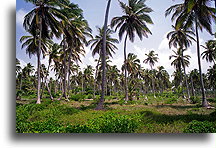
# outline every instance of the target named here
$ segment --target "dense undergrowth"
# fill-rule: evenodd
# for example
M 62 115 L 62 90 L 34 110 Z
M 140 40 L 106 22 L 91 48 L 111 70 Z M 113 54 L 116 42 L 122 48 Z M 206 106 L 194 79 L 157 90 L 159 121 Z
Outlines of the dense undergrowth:
M 78 95 L 78 100 L 75 96 L 71 96 L 69 102 L 63 101 L 51 101 L 48 99 L 43 99 L 42 104 L 35 104 L 35 100 L 29 100 L 17 101 L 16 110 L 16 132 L 19 133 L 184 133 L 209 133 L 216 132 L 215 116 L 216 116 L 215 110 L 202 108 L 197 104 L 187 104 L 183 99 L 169 93 L 165 93 L 161 95 L 157 95 L 155 99 L 152 95 L 144 96 L 140 96 L 138 100 L 128 101 L 126 104 L 115 96 L 107 96 L 105 103 L 105 110 L 99 111 L 93 110 L 95 109 L 98 96 L 93 101 L 90 96 L 86 96 Z M 215 103 L 215 98 L 210 98 L 209 101 L 213 106 Z M 89 99 L 91 100 L 84 100 Z

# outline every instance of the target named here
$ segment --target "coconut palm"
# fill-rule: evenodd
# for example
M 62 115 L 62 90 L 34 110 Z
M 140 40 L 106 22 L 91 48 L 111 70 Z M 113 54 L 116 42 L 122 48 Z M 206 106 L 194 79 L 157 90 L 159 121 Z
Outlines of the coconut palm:
M 179 4 L 172 6 L 166 10 L 165 16 L 166 15 L 168 15 L 173 12 L 172 19 L 172 20 L 176 20 L 176 25 L 179 26 L 183 26 L 183 28 L 189 28 L 187 27 L 194 29 L 194 25 L 195 26 L 195 30 L 197 45 L 197 50 L 198 64 L 199 68 L 200 82 L 202 93 L 202 105 L 203 107 L 207 107 L 208 105 L 205 94 L 204 84 L 203 82 L 201 65 L 200 54 L 199 35 L 198 29 L 199 30 L 203 31 L 203 28 L 212 35 L 212 29 L 211 27 L 212 21 L 210 21 L 215 19 L 215 8 L 210 7 L 209 4 L 212 1 L 210 0 L 186 0 L 181 4 Z
M 177 52 L 173 50 L 174 54 L 175 55 L 172 55 L 168 58 L 170 59 L 174 58 L 174 59 L 171 63 L 171 65 L 175 67 L 177 73 L 180 74 L 180 80 L 182 80 L 182 68 L 183 70 L 185 75 L 185 79 L 187 80 L 185 80 L 187 88 L 188 97 L 188 101 L 190 101 L 189 87 L 188 84 L 186 74 L 185 67 L 188 67 L 190 63 L 190 56 L 188 55 L 183 55 L 183 53 L 187 50 L 185 49 L 179 48 L 178 47 Z M 180 83 L 181 85 L 181 82 Z
M 17 77 L 21 70 L 22 69 L 20 63 L 19 59 L 16 58 L 16 77 Z
M 203 59 L 204 59 L 208 62 L 213 62 L 215 65 L 216 55 L 216 40 L 210 40 L 206 42 L 204 46 L 202 45 L 201 45 L 205 50 L 201 55 Z
M 169 74 L 168 73 L 163 66 L 158 66 L 157 68 L 158 70 L 156 76 L 157 77 L 159 81 L 158 80 L 159 86 L 159 87 L 161 90 L 161 92 L 165 91 L 163 90 L 169 87 L 170 83 L 169 78 Z
M 62 6 L 68 2 L 67 0 L 63 0 L 59 1 L 55 0 L 50 1 L 46 0 L 26 0 L 24 1 L 29 2 L 35 5 L 34 9 L 32 10 L 25 16 L 23 25 L 26 31 L 30 32 L 37 40 L 36 50 L 38 60 L 37 63 L 38 63 L 37 70 L 38 79 L 37 98 L 37 104 L 41 104 L 40 95 L 40 83 L 41 85 L 40 78 L 40 56 L 42 49 L 42 40 L 46 39 L 47 38 L 51 38 L 53 34 L 54 35 L 58 38 L 60 37 L 62 29 L 61 28 L 58 20 L 56 19 L 62 19 L 66 20 L 66 18 L 57 7 Z M 51 29 L 52 33 L 49 33 Z
M 172 26 L 173 30 L 174 31 L 172 31 L 167 34 L 167 38 L 169 39 L 169 47 L 170 49 L 173 45 L 176 48 L 185 48 L 185 50 L 182 50 L 182 58 L 184 55 L 184 51 L 193 43 L 191 42 L 196 40 L 192 37 L 195 35 L 193 31 L 190 30 L 190 28 L 180 28 L 180 27 L 176 25 L 177 26 Z M 185 82 L 187 89 L 188 99 L 189 101 L 190 96 L 188 84 L 187 79 L 186 71 L 185 67 L 184 62 L 180 62 L 182 63 L 182 65 L 184 72 L 184 76 Z
M 97 63 L 95 75 L 95 79 L 97 78 L 98 70 L 99 61 L 100 61 L 101 57 L 103 41 L 104 28 L 101 28 L 97 27 L 98 32 L 99 34 L 95 36 L 96 37 L 88 41 L 88 45 L 89 45 L 91 44 L 90 49 L 92 50 L 92 54 L 93 58 L 97 53 L 99 55 L 99 59 L 98 58 Z M 112 57 L 112 53 L 113 55 L 117 49 L 116 45 L 114 44 L 119 42 L 118 41 L 118 40 L 114 38 L 111 37 L 111 35 L 115 32 L 109 28 L 107 28 L 106 33 L 106 54 L 108 57 Z
M 157 61 L 158 63 L 158 54 L 155 54 L 153 50 L 151 51 L 147 54 L 144 54 L 148 57 L 143 61 L 143 63 L 148 64 L 149 64 L 152 72 L 153 72 L 153 66 L 154 66 Z M 152 78 L 152 86 L 154 95 L 155 97 L 155 89 L 154 82 L 154 78 Z
M 130 75 L 134 75 L 137 74 L 137 71 L 138 73 L 141 66 L 140 65 L 140 60 L 136 57 L 138 56 L 132 53 L 129 53 L 127 57 L 126 61 L 122 66 L 122 71 L 125 71 L 125 68 Z
M 98 32 L 99 34 L 95 36 L 96 37 L 88 41 L 88 45 L 92 44 L 91 45 L 90 48 L 92 51 L 92 56 L 94 57 L 96 54 L 101 55 L 102 48 L 103 36 L 103 32 L 104 32 L 103 28 L 101 28 L 97 27 Z M 118 49 L 115 44 L 118 43 L 119 43 L 117 39 L 111 37 L 111 35 L 115 32 L 109 28 L 108 28 L 106 32 L 106 52 L 107 56 L 112 57 L 112 54 L 115 54 L 115 50 L 117 50 Z
M 102 80 L 101 89 L 102 87 L 101 97 L 96 108 L 96 110 L 100 110 L 103 109 L 104 99 L 105 93 L 106 77 L 106 54 L 107 56 L 106 51 L 106 33 L 108 21 L 109 12 L 111 1 L 112 0 L 108 0 L 105 16 L 105 18 L 103 28 L 104 28 L 103 35 L 102 50 L 101 56 L 102 62 Z
M 134 42 L 135 36 L 136 33 L 140 39 L 141 40 L 145 37 L 147 38 L 149 33 L 150 35 L 151 33 L 151 32 L 147 26 L 146 24 L 153 24 L 153 22 L 148 14 L 148 13 L 152 12 L 152 9 L 146 6 L 148 5 L 145 4 L 145 0 L 128 0 L 128 5 L 122 2 L 118 2 L 120 3 L 120 6 L 123 11 L 124 15 L 119 17 L 114 17 L 111 22 L 111 27 L 115 27 L 115 31 L 119 29 L 119 39 L 122 40 L 123 35 L 126 34 L 125 36 L 124 47 L 124 64 L 126 61 L 127 56 L 126 51 L 126 44 L 128 37 L 131 42 Z M 125 74 L 125 101 L 128 101 L 128 95 L 127 76 L 127 72 L 126 68 L 124 72 Z

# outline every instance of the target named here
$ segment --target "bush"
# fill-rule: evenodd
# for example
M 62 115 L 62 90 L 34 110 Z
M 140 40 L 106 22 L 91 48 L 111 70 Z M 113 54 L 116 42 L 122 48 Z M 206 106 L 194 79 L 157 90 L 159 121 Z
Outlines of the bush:
M 98 118 L 96 118 L 87 122 L 86 124 L 82 125 L 67 126 L 67 127 L 65 132 L 68 133 L 133 133 L 138 127 L 139 120 L 135 117 L 130 116 L 111 113 L 108 113 Z
M 215 133 L 216 131 L 216 124 L 214 122 L 204 121 L 203 122 L 194 120 L 195 121 L 190 122 L 186 128 L 184 129 L 184 133 Z
M 201 100 L 197 97 L 195 96 L 191 96 L 190 99 L 192 104 L 200 103 Z
M 85 95 L 81 94 L 75 94 L 73 95 L 72 95 L 68 98 L 71 100 L 77 101 L 81 101 L 85 99 Z

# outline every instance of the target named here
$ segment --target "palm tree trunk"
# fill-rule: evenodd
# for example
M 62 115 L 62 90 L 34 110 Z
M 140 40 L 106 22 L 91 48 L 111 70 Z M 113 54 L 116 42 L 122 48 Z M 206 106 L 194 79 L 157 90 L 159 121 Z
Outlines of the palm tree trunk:
M 69 95 L 70 87 L 70 70 L 71 62 L 72 50 L 70 50 L 69 56 L 68 61 L 69 59 L 67 71 L 68 73 L 68 93 Z
M 185 77 L 185 81 L 187 90 L 188 100 L 190 103 L 190 96 L 189 87 L 187 79 L 186 70 L 184 65 L 183 63 L 183 68 Z
M 102 83 L 101 87 L 102 85 L 102 90 L 101 97 L 98 104 L 96 108 L 97 110 L 101 110 L 103 109 L 104 99 L 105 93 L 106 77 L 106 34 L 108 19 L 109 11 L 111 0 L 109 0 L 107 4 L 106 12 L 105 17 L 104 27 L 103 38 L 102 53 L 102 57 L 101 55 L 102 59 Z
M 155 98 L 156 98 L 155 93 L 154 78 L 152 78 L 152 86 L 154 97 Z M 151 68 L 152 74 L 153 74 L 153 70 L 152 66 L 150 66 Z M 153 76 L 154 75 L 152 75 L 152 76 Z
M 128 34 L 127 33 L 125 38 L 124 45 L 124 57 L 125 71 L 124 70 L 125 74 L 125 102 L 129 101 L 128 100 L 128 87 L 127 74 L 126 62 L 127 58 L 126 55 L 127 57 L 126 51 L 126 47 Z
M 193 83 L 192 76 L 190 80 L 191 80 L 192 93 L 193 98 L 195 96 L 195 92 Z
M 96 86 L 96 81 L 98 73 L 98 67 L 100 59 L 100 56 L 96 66 L 95 76 L 94 85 L 94 97 L 95 99 Z
M 45 76 L 44 84 L 47 88 L 48 92 L 50 96 L 50 99 L 53 101 L 54 100 L 52 95 L 51 92 L 51 91 L 48 85 L 47 81 L 47 77 L 48 75 Z M 41 68 L 43 75 L 45 75 L 44 70 Z M 49 71 L 50 65 L 49 63 L 48 67 L 48 71 Z
M 203 79 L 202 74 L 201 64 L 200 55 L 199 39 L 198 28 L 197 19 L 196 22 L 195 26 L 196 30 L 196 34 L 197 46 L 197 50 L 198 64 L 199 68 L 200 82 L 202 94 L 202 106 L 204 107 L 208 107 L 208 104 L 206 98 L 205 92 Z
M 38 79 L 37 94 L 37 100 L 36 104 L 41 104 L 40 93 L 40 89 L 41 83 L 40 78 L 41 80 L 40 75 L 40 64 L 41 66 L 40 61 L 41 46 L 42 32 L 42 19 L 43 18 L 39 17 L 39 43 L 37 53 L 37 73 Z
M 20 90 L 22 90 L 22 79 L 23 75 L 21 71 L 20 85 Z
M 67 43 L 65 41 L 64 44 L 63 50 L 64 54 L 63 64 L 64 68 L 64 75 L 63 88 L 63 95 L 65 98 L 65 100 L 69 101 L 67 95 L 67 87 L 66 83 L 67 77 L 67 71 L 66 58 L 66 49 L 64 48 L 66 48 L 65 44 Z

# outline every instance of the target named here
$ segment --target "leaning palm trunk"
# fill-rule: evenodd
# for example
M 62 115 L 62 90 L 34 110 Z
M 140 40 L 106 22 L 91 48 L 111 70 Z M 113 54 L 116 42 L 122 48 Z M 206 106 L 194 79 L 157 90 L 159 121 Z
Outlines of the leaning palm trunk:
M 38 63 L 37 67 L 38 65 L 37 70 L 38 79 L 37 94 L 37 100 L 36 104 L 41 104 L 40 93 L 40 87 L 41 83 L 40 78 L 40 58 L 41 46 L 42 32 L 42 19 L 43 18 L 39 17 L 39 43 L 37 53 L 37 63 Z
M 104 99 L 105 93 L 106 77 L 106 34 L 108 19 L 109 11 L 111 0 L 109 0 L 107 5 L 105 17 L 104 28 L 103 36 L 102 51 L 102 57 L 101 55 L 102 61 L 102 86 L 101 84 L 102 90 L 101 97 L 97 106 L 96 109 L 99 110 L 103 109 Z
M 197 18 L 196 21 L 196 25 L 195 23 L 196 33 L 197 47 L 197 52 L 198 60 L 199 72 L 200 78 L 200 82 L 202 94 L 202 106 L 204 107 L 208 107 L 208 104 L 206 98 L 205 92 L 203 79 L 202 74 L 201 63 L 200 56 L 199 37 L 198 31 L 198 27 Z
M 127 74 L 126 61 L 127 60 L 126 55 L 127 55 L 126 52 L 126 44 L 128 35 L 127 33 L 125 38 L 124 45 L 124 57 L 125 71 L 124 70 L 125 76 L 125 102 L 129 101 L 128 100 L 128 87 Z
M 46 75 L 44 79 L 44 84 L 47 88 L 48 92 L 50 96 L 50 99 L 53 101 L 54 100 L 52 95 L 51 92 L 50 87 L 48 85 L 47 80 L 47 76 L 49 75 Z M 45 75 L 44 70 L 43 72 L 43 68 L 41 68 L 43 75 Z M 48 72 L 49 70 L 50 64 L 49 66 L 48 64 Z M 41 94 L 42 96 L 42 93 Z

